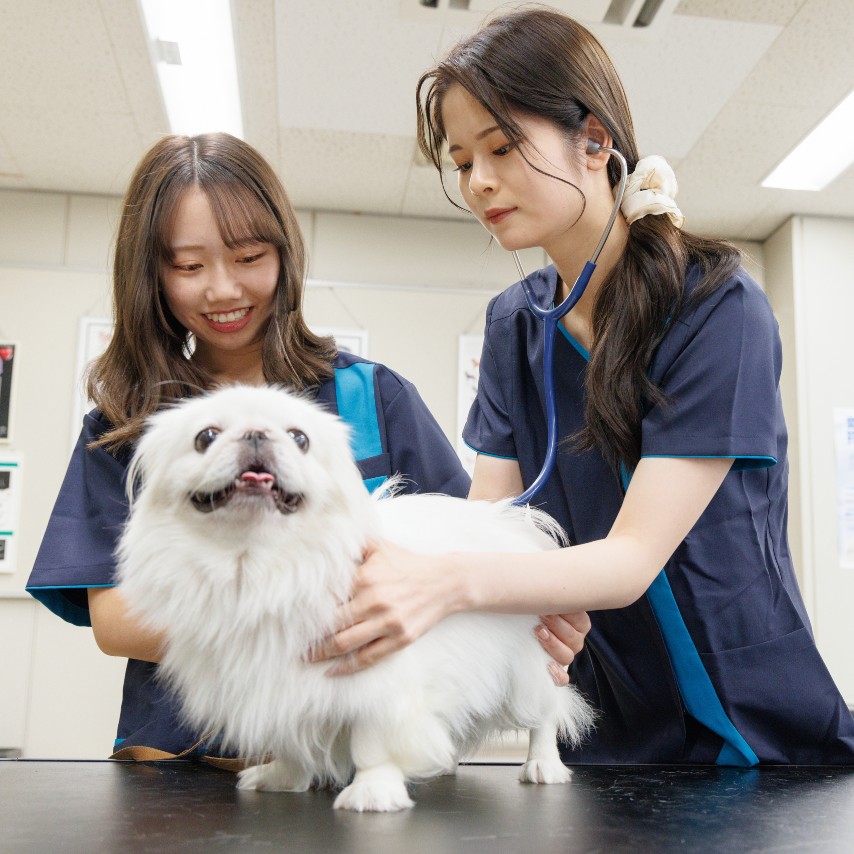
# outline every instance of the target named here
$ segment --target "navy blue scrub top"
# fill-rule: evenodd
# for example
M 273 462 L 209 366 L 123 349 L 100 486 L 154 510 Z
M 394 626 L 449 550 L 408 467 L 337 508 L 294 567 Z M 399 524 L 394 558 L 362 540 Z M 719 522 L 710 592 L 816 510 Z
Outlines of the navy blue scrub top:
M 838 764 L 854 764 L 854 721 L 818 652 L 797 583 L 787 540 L 787 436 L 780 397 L 781 345 L 776 321 L 763 291 L 742 269 L 713 294 L 672 320 L 650 366 L 650 377 L 666 394 L 667 404 L 645 407 L 641 427 L 642 457 L 734 458 L 734 464 L 715 497 L 644 596 L 627 608 L 591 612 L 592 628 L 572 669 L 573 680 L 601 712 L 593 738 L 577 750 L 562 746 L 564 761 L 601 763 Z M 520 283 L 495 298 L 488 307 L 478 393 L 462 435 L 477 453 L 518 460 L 526 488 L 537 477 L 545 457 L 547 441 L 542 365 L 544 325 L 529 311 Z M 618 478 L 598 451 L 575 452 L 562 443 L 555 470 L 535 502 L 562 523 L 572 543 L 581 544 L 606 537 L 620 509 L 629 475 Z M 572 436 L 584 426 L 584 380 L 589 353 L 560 326 L 555 348 L 555 374 L 560 436 Z M 552 303 L 558 279 L 554 266 L 528 277 L 542 305 Z M 689 295 L 699 277 L 693 270 L 685 284 Z
M 27 585 L 28 592 L 62 618 L 77 625 L 90 625 L 87 588 L 114 586 L 114 550 L 128 511 L 125 493 L 126 470 L 132 452 L 128 448 L 113 454 L 101 448 L 88 451 L 87 446 L 111 426 L 97 409 L 87 415 Z M 466 498 L 471 483 L 456 454 L 413 385 L 387 367 L 341 352 L 334 361 L 334 376 L 320 385 L 315 400 L 350 424 L 352 450 L 367 488 L 373 490 L 394 473 L 406 477 L 403 492 L 437 492 Z M 157 667 L 152 663 L 128 660 L 115 757 L 149 759 L 169 756 L 217 754 L 216 747 L 182 726 L 175 698 L 156 680 Z

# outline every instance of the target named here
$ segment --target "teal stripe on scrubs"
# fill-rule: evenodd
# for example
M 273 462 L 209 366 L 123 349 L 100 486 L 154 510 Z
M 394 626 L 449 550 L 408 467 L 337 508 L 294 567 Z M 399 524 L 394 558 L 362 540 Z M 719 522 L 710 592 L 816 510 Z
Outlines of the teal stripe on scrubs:
M 376 405 L 374 382 L 374 364 L 357 362 L 345 368 L 335 368 L 335 388 L 339 415 L 351 428 L 351 449 L 355 460 L 362 460 L 381 455 L 383 451 Z M 365 481 L 366 488 L 371 492 L 385 481 L 384 477 L 376 477 Z
M 725 740 L 717 759 L 717 764 L 748 767 L 758 764 L 759 759 L 727 716 L 686 626 L 664 570 L 662 570 L 648 589 L 646 594 L 662 632 L 686 712 Z M 624 469 L 621 474 L 624 489 L 628 489 L 631 476 Z

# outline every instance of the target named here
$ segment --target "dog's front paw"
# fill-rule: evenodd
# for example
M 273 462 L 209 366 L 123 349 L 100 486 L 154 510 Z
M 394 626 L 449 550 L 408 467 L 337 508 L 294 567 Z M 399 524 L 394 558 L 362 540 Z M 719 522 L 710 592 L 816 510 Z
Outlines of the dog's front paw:
M 358 771 L 352 783 L 345 788 L 337 797 L 333 805 L 335 809 L 343 809 L 361 812 L 393 812 L 412 807 L 414 803 L 407 792 L 403 776 L 399 769 L 391 766 L 385 766 L 364 771 Z
M 247 768 L 239 773 L 237 787 L 245 790 L 302 792 L 308 790 L 312 781 L 311 775 L 281 760 L 274 760 L 268 763 Z
M 571 770 L 558 760 L 544 759 L 533 759 L 524 763 L 520 769 L 519 780 L 524 783 L 547 784 L 560 784 L 569 782 L 572 774 Z

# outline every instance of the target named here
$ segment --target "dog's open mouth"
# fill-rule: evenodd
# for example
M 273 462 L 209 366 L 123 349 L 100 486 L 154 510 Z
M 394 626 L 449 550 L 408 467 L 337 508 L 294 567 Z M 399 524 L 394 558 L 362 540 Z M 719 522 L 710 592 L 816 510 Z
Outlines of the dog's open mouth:
M 234 497 L 238 495 L 272 499 L 277 509 L 284 514 L 296 512 L 304 497 L 300 494 L 288 492 L 280 488 L 274 476 L 270 473 L 257 467 L 252 467 L 235 478 L 233 482 L 221 490 L 210 493 L 197 492 L 190 496 L 193 506 L 201 512 L 211 512 L 225 505 Z

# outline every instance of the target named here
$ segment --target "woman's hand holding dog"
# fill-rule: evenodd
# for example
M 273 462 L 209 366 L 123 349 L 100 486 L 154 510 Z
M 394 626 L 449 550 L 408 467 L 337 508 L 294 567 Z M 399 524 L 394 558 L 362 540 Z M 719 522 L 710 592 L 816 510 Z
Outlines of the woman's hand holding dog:
M 389 542 L 382 542 L 370 545 L 355 580 L 352 598 L 340 610 L 338 631 L 312 652 L 312 661 L 336 660 L 326 673 L 333 676 L 352 673 L 374 664 L 386 656 L 410 644 L 442 619 L 466 608 L 466 595 L 450 572 L 442 572 L 442 556 L 417 554 Z M 585 611 L 571 614 L 542 616 L 534 634 L 553 659 L 548 668 L 556 685 L 566 685 L 569 679 L 566 669 L 583 647 L 591 623 Z
M 327 674 L 338 675 L 352 673 L 374 664 L 384 657 L 410 644 L 446 616 L 464 609 L 463 599 L 453 578 L 436 569 L 441 557 L 416 554 L 389 542 L 380 542 L 367 547 L 364 561 L 355 578 L 352 597 L 339 611 L 339 631 L 311 653 L 311 660 L 318 661 L 337 659 Z
M 590 629 L 591 622 L 587 613 L 583 611 L 570 614 L 558 615 L 545 615 L 540 617 L 540 624 L 534 629 L 538 639 L 545 650 L 552 656 L 553 660 L 549 665 L 549 670 L 556 685 L 566 685 L 570 680 L 565 668 L 570 665 L 583 648 L 586 636 Z

